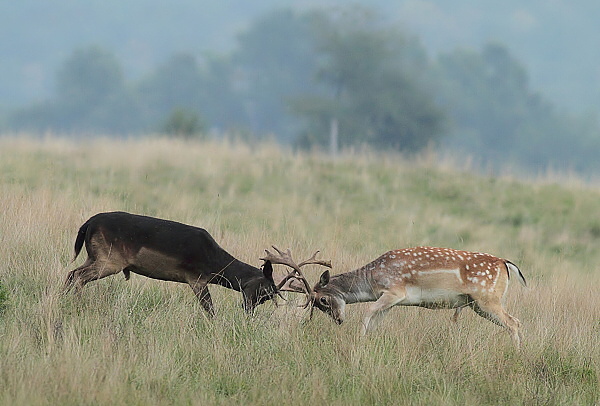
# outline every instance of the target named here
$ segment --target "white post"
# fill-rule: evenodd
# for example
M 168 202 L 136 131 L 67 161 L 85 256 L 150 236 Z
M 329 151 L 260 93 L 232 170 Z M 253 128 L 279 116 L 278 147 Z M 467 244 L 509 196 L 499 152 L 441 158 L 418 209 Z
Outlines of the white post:
M 337 118 L 333 117 L 330 122 L 330 154 L 331 156 L 336 157 L 338 153 L 338 122 Z

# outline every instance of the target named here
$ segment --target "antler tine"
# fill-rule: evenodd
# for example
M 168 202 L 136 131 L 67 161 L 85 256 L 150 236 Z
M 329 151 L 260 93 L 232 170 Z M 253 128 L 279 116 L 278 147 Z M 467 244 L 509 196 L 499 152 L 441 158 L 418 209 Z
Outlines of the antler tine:
M 288 248 L 287 252 L 284 252 L 273 245 L 272 247 L 276 250 L 279 255 L 278 257 L 269 251 L 270 250 L 264 249 L 267 255 L 259 259 L 266 261 L 270 261 L 271 263 L 278 264 L 286 265 L 290 267 L 296 271 L 299 271 L 299 267 L 292 259 L 290 250 Z
M 291 259 L 291 252 L 289 248 L 288 247 L 287 252 L 284 252 L 278 248 L 274 245 L 272 245 L 272 248 L 276 250 L 278 254 L 282 257 L 287 257 Z M 266 250 L 265 250 L 265 251 L 269 252 Z
M 278 291 L 279 290 L 291 279 L 298 279 L 297 275 L 295 274 L 295 270 L 291 272 L 282 279 L 277 286 Z
M 317 260 L 316 258 L 317 254 L 321 251 L 317 250 L 310 258 L 297 265 L 300 267 L 310 264 L 321 265 L 332 269 L 332 265 L 330 260 Z
M 298 307 L 305 309 L 310 305 L 313 300 L 312 296 L 308 295 L 307 294 L 306 300 L 302 305 L 298 305 Z M 312 306 L 311 308 L 311 314 L 312 312 Z
M 320 251 L 318 249 L 311 257 L 306 260 L 301 262 L 297 267 L 301 267 L 310 264 L 325 266 L 325 267 L 332 268 L 331 260 L 320 260 L 316 259 L 316 258 Z M 306 309 L 312 303 L 313 299 L 312 295 L 307 294 L 306 300 L 303 304 L 298 306 Z M 311 305 L 311 319 L 312 317 L 313 308 Z

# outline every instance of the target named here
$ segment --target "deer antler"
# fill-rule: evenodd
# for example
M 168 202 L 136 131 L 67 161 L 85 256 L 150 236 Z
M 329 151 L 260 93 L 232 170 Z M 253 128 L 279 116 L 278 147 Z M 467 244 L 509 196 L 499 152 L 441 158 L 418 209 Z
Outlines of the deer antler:
M 296 279 L 302 282 L 303 291 L 307 297 L 307 301 L 302 307 L 306 308 L 310 302 L 311 298 L 312 290 L 309 283 L 303 274 L 300 268 L 306 265 L 312 264 L 324 266 L 331 268 L 331 262 L 329 261 L 315 259 L 319 251 L 317 251 L 308 259 L 297 264 L 292 258 L 290 249 L 288 249 L 284 252 L 273 245 L 273 249 L 277 252 L 278 255 L 272 254 L 269 250 L 265 250 L 266 256 L 260 259 L 264 261 L 269 261 L 274 264 L 279 264 L 289 266 L 293 270 L 281 280 L 277 286 L 278 291 L 291 279 Z
M 317 254 L 321 251 L 317 250 L 310 258 L 298 264 L 298 267 L 301 267 L 305 265 L 312 264 L 321 265 L 332 269 L 332 265 L 330 260 L 317 260 L 316 258 Z

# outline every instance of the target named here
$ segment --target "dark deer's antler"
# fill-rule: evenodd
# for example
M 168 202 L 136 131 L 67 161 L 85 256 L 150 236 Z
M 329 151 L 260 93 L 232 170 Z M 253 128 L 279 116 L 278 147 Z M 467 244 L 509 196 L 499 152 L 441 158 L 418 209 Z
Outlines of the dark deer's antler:
M 291 279 L 296 279 L 302 282 L 302 291 L 307 295 L 307 301 L 302 307 L 306 308 L 310 303 L 312 291 L 309 283 L 303 274 L 300 268 L 303 266 L 311 264 L 319 265 L 331 268 L 331 261 L 321 260 L 315 259 L 319 251 L 317 251 L 308 259 L 303 261 L 298 264 L 294 261 L 291 255 L 291 252 L 288 248 L 285 252 L 272 245 L 273 249 L 277 252 L 278 255 L 272 254 L 269 250 L 265 250 L 266 256 L 260 259 L 264 261 L 269 261 L 273 264 L 279 264 L 289 266 L 293 270 L 281 280 L 277 286 L 278 291 Z

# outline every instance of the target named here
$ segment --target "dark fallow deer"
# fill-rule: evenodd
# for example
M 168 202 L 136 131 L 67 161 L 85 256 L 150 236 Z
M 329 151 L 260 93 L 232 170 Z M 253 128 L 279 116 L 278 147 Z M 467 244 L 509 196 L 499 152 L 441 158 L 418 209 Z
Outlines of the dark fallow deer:
M 516 347 L 521 346 L 520 322 L 506 311 L 501 302 L 507 290 L 510 277 L 514 276 L 522 284 L 526 287 L 526 282 L 519 268 L 510 261 L 487 254 L 432 247 L 414 247 L 387 252 L 372 262 L 354 271 L 332 276 L 326 270 L 321 276 L 319 281 L 312 289 L 308 289 L 309 284 L 303 276 L 298 274 L 290 275 L 283 290 L 302 292 L 307 295 L 307 302 L 314 307 L 330 315 L 336 323 L 341 324 L 344 318 L 346 304 L 362 302 L 374 302 L 369 308 L 363 322 L 362 333 L 364 334 L 373 329 L 379 319 L 393 306 L 418 306 L 433 309 L 447 308 L 456 309 L 451 319 L 456 322 L 463 307 L 470 307 L 479 315 L 507 329 Z
M 271 263 L 266 262 L 262 271 L 235 258 L 218 245 L 208 232 L 204 229 L 172 221 L 121 212 L 99 213 L 89 219 L 80 227 L 74 246 L 74 262 L 85 243 L 88 257 L 84 264 L 69 273 L 65 282 L 65 290 L 69 290 L 74 286 L 79 289 L 89 282 L 122 272 L 128 281 L 131 272 L 159 280 L 187 283 L 192 289 L 203 307 L 210 316 L 214 316 L 214 309 L 207 284 L 216 284 L 243 293 L 243 307 L 248 313 L 252 313 L 256 306 L 274 298 L 279 291 L 273 280 Z

